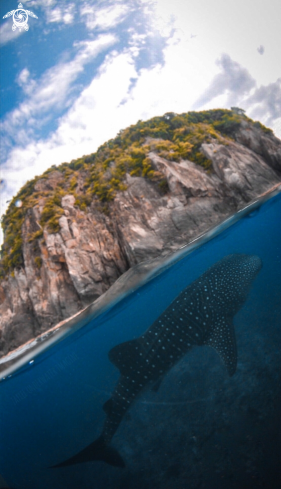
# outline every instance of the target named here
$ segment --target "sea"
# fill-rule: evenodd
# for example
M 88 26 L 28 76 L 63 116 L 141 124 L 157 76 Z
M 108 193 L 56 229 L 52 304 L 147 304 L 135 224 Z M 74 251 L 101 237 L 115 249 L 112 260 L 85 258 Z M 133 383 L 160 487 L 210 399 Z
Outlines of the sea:
M 279 186 L 178 251 L 147 267 L 131 269 L 116 287 L 116 292 L 66 322 L 52 334 L 1 361 L 0 388 L 0 488 L 23 489 L 280 489 L 281 482 L 281 190 Z M 93 461 L 62 467 L 53 467 L 82 450 L 100 436 L 106 417 L 103 405 L 111 397 L 120 376 L 119 369 L 109 360 L 109 352 L 115 346 L 143 335 L 179 294 L 212 266 L 230 254 L 257 255 L 262 261 L 262 265 L 241 308 L 233 318 L 236 338 L 238 362 L 236 372 L 231 377 L 216 350 L 208 346 L 195 346 L 166 373 L 157 391 L 149 386 L 140 394 L 124 416 L 110 444 L 122 457 L 126 467 L 116 467 L 101 461 Z

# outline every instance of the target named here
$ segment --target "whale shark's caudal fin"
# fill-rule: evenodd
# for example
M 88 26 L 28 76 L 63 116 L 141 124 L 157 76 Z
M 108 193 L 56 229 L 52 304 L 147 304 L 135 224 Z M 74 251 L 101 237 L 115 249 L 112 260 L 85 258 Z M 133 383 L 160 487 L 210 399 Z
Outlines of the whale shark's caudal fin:
M 113 466 L 121 467 L 125 467 L 125 464 L 122 458 L 119 454 L 114 448 L 110 446 L 105 444 L 102 437 L 99 437 L 98 439 L 89 445 L 84 449 L 72 457 L 68 459 L 63 462 L 53 466 L 50 468 L 55 468 L 68 466 L 81 463 L 95 461 L 103 461 Z

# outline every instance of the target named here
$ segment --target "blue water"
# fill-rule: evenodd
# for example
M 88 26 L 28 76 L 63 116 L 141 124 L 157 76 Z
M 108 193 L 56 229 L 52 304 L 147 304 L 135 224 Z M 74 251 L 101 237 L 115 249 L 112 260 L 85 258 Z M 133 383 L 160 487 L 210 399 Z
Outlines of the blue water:
M 86 325 L 34 358 L 34 362 L 23 366 L 0 383 L 0 474 L 12 489 L 80 489 L 205 488 L 260 488 L 276 489 L 280 487 L 281 433 L 281 378 L 281 195 L 280 193 L 162 272 Z M 231 253 L 257 254 L 262 260 L 264 266 L 254 281 L 249 298 L 234 319 L 237 340 L 238 362 L 237 372 L 230 379 L 218 355 L 209 347 L 196 347 L 167 374 L 158 392 L 146 391 L 132 407 L 113 438 L 112 443 L 126 461 L 126 469 L 112 467 L 102 462 L 89 463 L 56 469 L 47 468 L 75 454 L 98 437 L 101 432 L 105 416 L 102 406 L 111 395 L 120 374 L 108 359 L 108 352 L 113 346 L 141 335 L 184 288 L 220 259 Z

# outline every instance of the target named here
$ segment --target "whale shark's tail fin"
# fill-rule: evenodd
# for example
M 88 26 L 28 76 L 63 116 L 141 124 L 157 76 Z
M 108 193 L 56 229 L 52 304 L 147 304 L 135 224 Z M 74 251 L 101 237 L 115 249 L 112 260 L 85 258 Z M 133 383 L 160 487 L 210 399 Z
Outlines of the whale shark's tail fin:
M 72 457 L 59 464 L 55 465 L 49 468 L 54 468 L 63 467 L 86 462 L 97 461 L 103 461 L 113 466 L 121 467 L 125 467 L 125 464 L 122 458 L 119 454 L 114 448 L 110 446 L 105 444 L 103 439 L 104 438 L 100 437 L 81 451 Z

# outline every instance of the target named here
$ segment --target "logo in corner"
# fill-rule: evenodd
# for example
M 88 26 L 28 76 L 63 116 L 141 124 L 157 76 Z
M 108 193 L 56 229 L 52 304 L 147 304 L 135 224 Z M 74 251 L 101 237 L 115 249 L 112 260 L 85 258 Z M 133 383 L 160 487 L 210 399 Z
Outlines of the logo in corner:
M 32 12 L 28 10 L 23 9 L 23 7 L 22 3 L 19 3 L 17 9 L 9 12 L 4 16 L 3 15 L 3 19 L 13 16 L 13 23 L 12 30 L 14 31 L 18 28 L 21 32 L 21 29 L 25 29 L 27 32 L 29 29 L 28 22 L 28 18 L 29 16 L 37 19 L 39 18 Z

